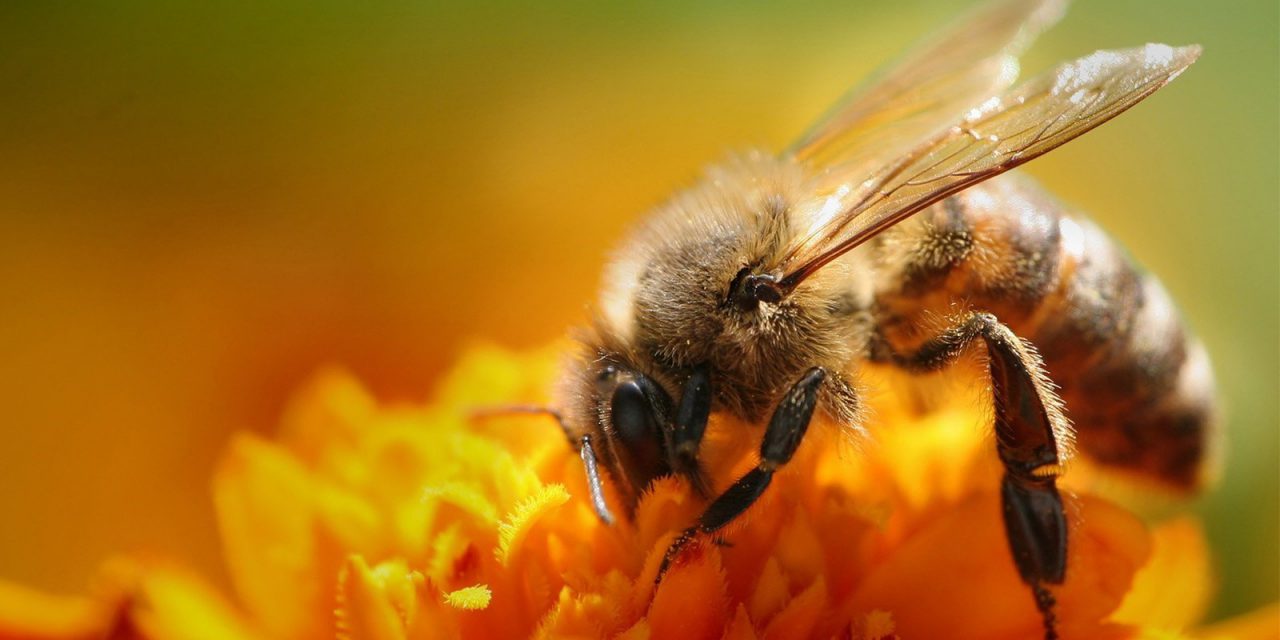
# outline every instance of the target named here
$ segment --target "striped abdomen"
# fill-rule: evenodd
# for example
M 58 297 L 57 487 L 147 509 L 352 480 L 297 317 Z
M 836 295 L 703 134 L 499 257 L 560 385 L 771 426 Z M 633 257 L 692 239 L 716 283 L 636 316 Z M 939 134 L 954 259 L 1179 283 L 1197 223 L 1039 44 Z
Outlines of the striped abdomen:
M 1184 328 L 1177 310 L 1156 278 L 1138 269 L 1100 229 L 1084 218 L 1070 215 L 1028 179 L 1012 176 L 990 181 L 946 200 L 883 234 L 873 246 L 879 265 L 877 309 L 888 340 L 903 351 L 923 338 L 936 319 L 966 308 L 991 312 L 1039 349 L 1050 376 L 1057 385 L 1076 429 L 1079 450 L 1097 462 L 1159 480 L 1178 489 L 1193 489 L 1201 483 L 1209 461 L 1215 408 L 1213 376 L 1204 348 Z

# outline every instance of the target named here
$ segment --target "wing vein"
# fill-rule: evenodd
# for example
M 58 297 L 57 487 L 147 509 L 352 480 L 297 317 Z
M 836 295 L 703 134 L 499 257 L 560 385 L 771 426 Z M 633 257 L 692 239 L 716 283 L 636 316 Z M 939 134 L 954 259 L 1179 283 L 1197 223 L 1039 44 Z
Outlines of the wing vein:
M 780 265 L 785 272 L 782 281 L 791 288 L 820 267 L 897 222 L 954 193 L 1034 159 L 1104 123 L 1149 96 L 1185 70 L 1199 55 L 1199 46 L 1174 48 L 1163 45 L 1149 45 L 1134 49 L 1098 52 L 1060 66 L 970 110 L 970 114 L 874 171 L 851 166 L 844 175 L 852 197 L 840 214 L 821 220 L 785 253 Z

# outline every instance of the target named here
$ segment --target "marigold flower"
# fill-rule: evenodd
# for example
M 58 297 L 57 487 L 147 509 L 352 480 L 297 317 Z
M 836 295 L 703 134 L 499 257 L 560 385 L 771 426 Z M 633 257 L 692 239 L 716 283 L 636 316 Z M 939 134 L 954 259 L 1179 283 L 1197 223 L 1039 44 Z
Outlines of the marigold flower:
M 380 406 L 350 376 L 332 371 L 319 375 L 292 404 L 274 441 L 247 434 L 234 438 L 213 481 L 213 495 L 237 606 L 173 565 L 138 559 L 110 563 L 93 597 L 57 598 L 0 583 L 0 638 L 339 638 L 385 640 L 417 638 L 910 638 L 1035 638 L 1042 622 L 1010 559 L 1000 520 L 997 464 L 979 412 L 963 398 L 920 417 L 884 393 L 873 399 L 876 441 L 851 452 L 835 428 L 817 428 L 762 501 L 718 537 L 689 546 L 655 588 L 659 561 L 674 535 L 695 518 L 703 504 L 679 478 L 662 478 L 642 497 L 633 520 L 609 528 L 598 521 L 587 502 L 580 464 L 554 423 L 536 415 L 469 420 L 471 409 L 498 403 L 539 401 L 554 372 L 555 348 L 524 355 L 475 347 L 425 406 Z M 1275 608 L 1196 633 L 1190 630 L 1203 612 L 1214 584 L 1207 549 L 1196 521 L 1183 517 L 1151 526 L 1091 491 L 1087 469 L 1073 470 L 1065 485 L 1074 492 L 1070 562 L 1066 584 L 1055 590 L 1064 638 L 1273 638 L 1279 614 Z M 708 468 L 721 488 L 751 464 L 756 441 L 751 426 L 713 421 L 704 444 Z

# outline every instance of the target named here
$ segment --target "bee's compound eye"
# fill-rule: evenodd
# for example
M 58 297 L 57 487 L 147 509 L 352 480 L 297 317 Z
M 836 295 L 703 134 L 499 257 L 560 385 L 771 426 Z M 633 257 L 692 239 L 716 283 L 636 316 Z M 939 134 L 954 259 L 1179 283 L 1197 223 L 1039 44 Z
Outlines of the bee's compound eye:
M 656 477 L 669 472 L 666 460 L 663 433 L 670 401 L 663 389 L 641 374 L 625 375 L 620 373 L 617 383 L 605 398 L 609 409 L 607 423 L 602 425 L 608 447 L 619 470 L 637 496 Z
M 639 384 L 633 381 L 628 381 L 616 386 L 611 401 L 611 412 L 613 427 L 620 438 L 628 444 L 634 446 L 652 439 L 656 433 L 652 409 L 644 391 Z

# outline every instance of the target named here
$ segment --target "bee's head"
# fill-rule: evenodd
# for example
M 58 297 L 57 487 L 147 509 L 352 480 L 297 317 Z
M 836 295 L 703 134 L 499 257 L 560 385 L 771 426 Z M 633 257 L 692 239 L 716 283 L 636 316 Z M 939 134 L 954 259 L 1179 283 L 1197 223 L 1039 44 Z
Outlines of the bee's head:
M 612 475 L 633 501 L 653 479 L 671 472 L 667 459 L 664 428 L 670 419 L 671 400 L 669 395 L 653 378 L 619 363 L 603 361 L 595 363 L 591 370 L 590 409 L 591 428 L 599 435 L 599 454 Z
M 644 490 L 655 478 L 673 473 L 685 474 L 696 490 L 706 493 L 706 485 L 696 460 L 696 446 L 705 425 L 711 402 L 708 372 L 704 367 L 680 374 L 644 370 L 643 366 L 620 351 L 614 351 L 597 343 L 586 343 L 583 354 L 569 362 L 570 374 L 563 377 L 565 387 L 561 389 L 564 423 L 569 437 L 580 450 L 589 446 L 588 453 L 604 470 L 631 510 Z M 677 377 L 681 378 L 678 387 L 671 384 Z
M 771 255 L 750 245 L 751 238 L 726 237 L 717 239 L 693 238 L 655 253 L 632 289 L 625 330 L 632 348 L 664 368 L 682 370 L 707 362 L 723 381 L 719 398 L 725 406 L 745 417 L 754 417 L 780 388 L 809 367 L 844 365 L 844 354 L 853 348 L 856 323 L 849 318 L 862 305 L 854 290 L 857 280 L 825 273 L 788 290 L 779 271 L 768 266 Z
M 752 154 L 711 171 L 703 181 L 676 196 L 633 233 L 617 252 L 605 275 L 601 301 L 601 333 L 611 334 L 654 369 L 682 371 L 707 363 L 718 378 L 717 402 L 742 417 L 752 418 L 783 385 L 804 370 L 815 365 L 843 366 L 853 346 L 851 312 L 864 306 L 866 296 L 853 291 L 865 278 L 853 279 L 839 262 L 802 282 L 785 280 L 785 259 L 797 236 L 811 226 L 812 211 L 822 206 L 794 165 Z
M 671 473 L 666 432 L 672 413 L 672 397 L 658 380 L 642 372 L 622 355 L 587 343 L 580 355 L 567 362 L 567 375 L 562 376 L 561 401 L 564 428 L 571 443 L 587 458 L 591 457 L 604 473 L 589 480 L 597 486 L 602 478 L 613 485 L 628 510 L 633 509 L 643 490 L 656 478 Z M 595 511 L 608 511 L 598 504 Z

